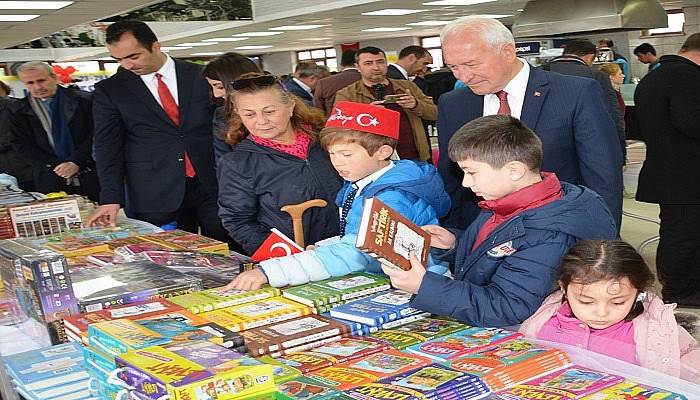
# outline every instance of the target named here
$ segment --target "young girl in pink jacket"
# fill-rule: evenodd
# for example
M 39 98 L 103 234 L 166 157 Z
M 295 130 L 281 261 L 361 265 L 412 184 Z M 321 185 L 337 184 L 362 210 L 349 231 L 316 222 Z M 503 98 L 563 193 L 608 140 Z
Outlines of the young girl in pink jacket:
M 549 296 L 537 312 L 521 325 L 520 331 L 529 337 L 577 346 L 690 381 L 700 383 L 700 350 L 695 339 L 682 327 L 677 324 L 674 314 L 675 304 L 664 304 L 660 298 L 646 291 L 653 286 L 654 276 L 640 255 L 628 244 L 622 241 L 606 240 L 584 240 L 575 244 L 563 258 L 557 273 L 560 290 Z

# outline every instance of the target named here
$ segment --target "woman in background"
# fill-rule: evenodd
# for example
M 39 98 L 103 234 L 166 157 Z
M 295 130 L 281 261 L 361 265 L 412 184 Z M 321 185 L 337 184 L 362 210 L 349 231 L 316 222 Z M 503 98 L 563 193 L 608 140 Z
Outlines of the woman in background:
M 614 90 L 615 90 L 616 96 L 621 109 L 624 123 L 624 120 L 626 108 L 625 104 L 624 99 L 620 91 L 621 85 L 623 84 L 625 76 L 622 71 L 620 64 L 616 63 L 606 63 L 600 66 L 600 71 L 608 75 Z
M 212 88 L 212 94 L 218 106 L 214 111 L 213 122 L 213 129 L 215 158 L 217 166 L 221 156 L 231 151 L 232 147 L 225 142 L 226 133 L 228 130 L 227 121 L 231 117 L 232 109 L 232 105 L 229 95 L 231 84 L 243 74 L 253 72 L 260 72 L 259 67 L 251 60 L 245 56 L 234 52 L 230 52 L 217 57 L 206 65 L 203 71 L 204 76 Z

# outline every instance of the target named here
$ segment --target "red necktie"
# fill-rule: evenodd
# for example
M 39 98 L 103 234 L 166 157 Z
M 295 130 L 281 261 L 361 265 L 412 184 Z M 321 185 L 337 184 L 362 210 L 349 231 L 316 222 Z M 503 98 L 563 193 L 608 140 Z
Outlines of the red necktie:
M 511 115 L 511 111 L 507 100 L 508 93 L 502 90 L 495 93 L 498 98 L 500 103 L 499 108 L 497 114 L 500 115 Z
M 169 89 L 162 79 L 162 75 L 156 72 L 156 76 L 158 83 L 158 94 L 163 108 L 165 112 L 171 120 L 176 126 L 179 126 L 179 109 L 177 104 Z M 184 154 L 185 171 L 186 177 L 191 178 L 197 174 L 186 151 Z

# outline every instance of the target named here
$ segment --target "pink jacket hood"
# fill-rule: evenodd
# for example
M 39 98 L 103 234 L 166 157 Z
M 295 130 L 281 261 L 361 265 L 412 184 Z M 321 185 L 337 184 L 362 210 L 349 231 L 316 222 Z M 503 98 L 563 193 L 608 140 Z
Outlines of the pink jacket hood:
M 700 351 L 697 347 L 697 342 L 686 330 L 677 324 L 674 314 L 675 304 L 664 304 L 658 296 L 648 293 L 647 297 L 644 302 L 644 312 L 633 320 L 637 358 L 641 366 L 650 369 L 700 384 Z M 538 333 L 542 327 L 556 312 L 561 305 L 563 296 L 562 291 L 558 290 L 545 299 L 538 311 L 521 324 L 520 330 L 526 337 L 537 338 Z

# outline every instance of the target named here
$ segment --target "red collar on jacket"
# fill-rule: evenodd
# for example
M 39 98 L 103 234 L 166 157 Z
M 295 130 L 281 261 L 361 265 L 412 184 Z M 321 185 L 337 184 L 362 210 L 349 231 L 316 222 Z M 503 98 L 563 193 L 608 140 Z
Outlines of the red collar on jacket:
M 481 242 L 502 223 L 524 211 L 536 208 L 552 202 L 562 197 L 561 184 L 555 173 L 541 172 L 542 181 L 528 186 L 499 199 L 482 201 L 477 204 L 480 208 L 492 211 L 493 215 L 488 219 L 480 229 L 475 240 L 472 250 L 476 249 Z

